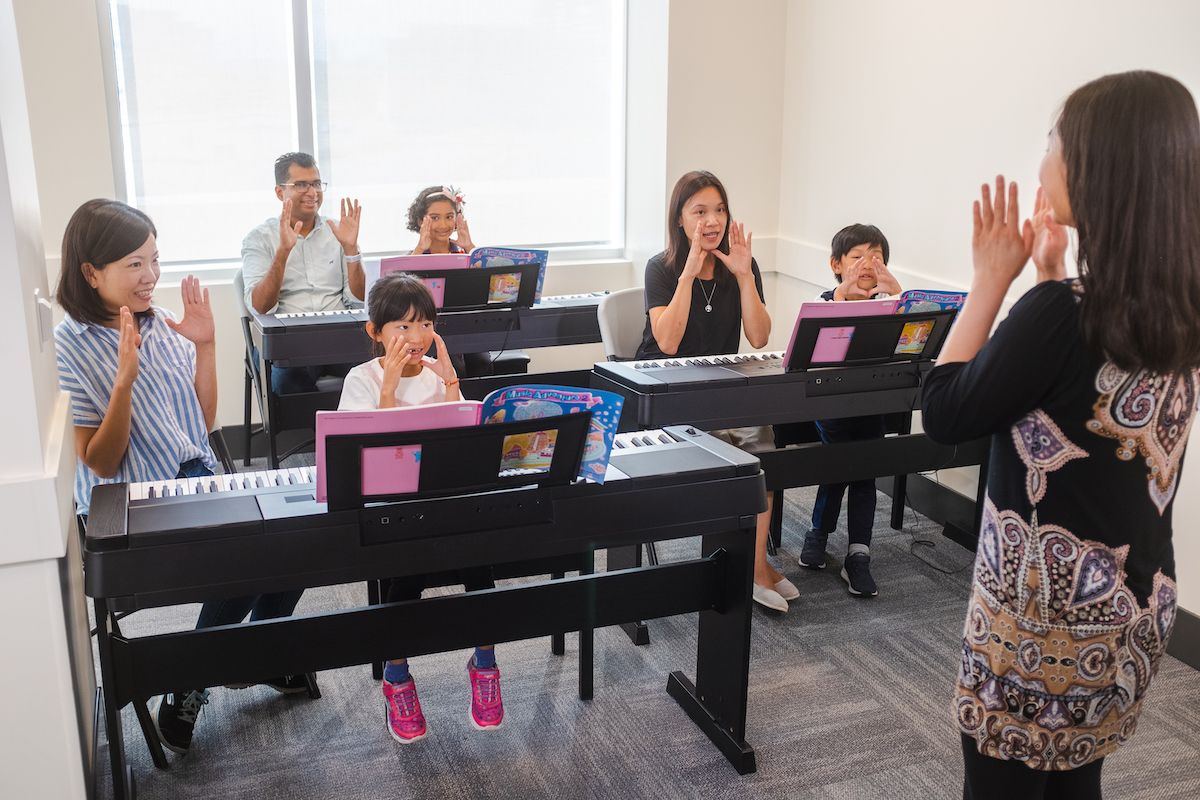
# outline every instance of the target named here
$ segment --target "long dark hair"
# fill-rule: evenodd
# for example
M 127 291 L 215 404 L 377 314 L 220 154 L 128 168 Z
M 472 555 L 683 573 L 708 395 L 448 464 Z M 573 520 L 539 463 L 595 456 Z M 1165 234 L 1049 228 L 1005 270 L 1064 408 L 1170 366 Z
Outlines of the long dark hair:
M 84 203 L 74 212 L 65 229 L 62 243 L 60 277 L 56 293 L 56 300 L 70 316 L 80 322 L 101 325 L 116 318 L 117 314 L 107 309 L 97 290 L 91 286 L 83 271 L 84 263 L 91 264 L 94 270 L 101 271 L 108 265 L 128 256 L 142 246 L 150 236 L 158 237 L 154 224 L 144 212 L 115 200 L 107 199 L 93 199 Z M 155 313 L 151 309 L 134 316 L 146 316 Z
M 678 277 L 682 272 L 692 245 L 690 239 L 680 223 L 684 207 L 695 194 L 707 187 L 715 187 L 719 193 L 726 210 L 727 218 L 725 230 L 718 248 L 722 253 L 729 254 L 729 227 L 733 220 L 726 191 L 718 178 L 708 171 L 698 170 L 684 174 L 677 182 L 670 198 L 667 222 L 669 240 L 665 255 L 666 264 Z M 715 258 L 714 276 L 720 286 L 727 286 L 737 281 L 720 260 Z
M 1136 71 L 1102 77 L 1075 90 L 1066 101 L 1055 128 L 1061 140 L 1070 206 L 1079 237 L 1079 269 L 1083 287 L 1081 311 L 1082 336 L 1092 354 L 1131 372 L 1143 368 L 1161 372 L 1174 372 L 1200 365 L 1200 119 L 1192 96 L 1180 82 L 1155 72 Z

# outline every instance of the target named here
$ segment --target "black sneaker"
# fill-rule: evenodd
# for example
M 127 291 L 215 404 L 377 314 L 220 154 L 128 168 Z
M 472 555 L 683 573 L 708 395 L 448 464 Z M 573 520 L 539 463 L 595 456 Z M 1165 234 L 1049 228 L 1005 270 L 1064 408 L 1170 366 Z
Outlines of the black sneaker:
M 842 579 L 848 583 L 848 591 L 852 594 L 858 596 L 877 596 L 877 587 L 871 575 L 869 567 L 870 561 L 870 556 L 866 554 L 856 553 L 845 558 L 841 575 Z
M 263 685 L 270 687 L 281 693 L 286 694 L 305 692 L 309 689 L 305 674 L 298 674 L 284 676 L 263 681 Z
M 192 741 L 195 723 L 203 705 L 209 702 L 209 692 L 205 690 L 193 690 L 183 695 L 163 695 L 157 698 L 156 707 L 151 711 L 156 731 L 163 746 L 181 755 L 186 754 Z
M 805 537 L 801 553 L 798 559 L 800 566 L 812 569 L 825 569 L 826 563 L 825 550 L 828 538 L 828 534 L 811 529 Z

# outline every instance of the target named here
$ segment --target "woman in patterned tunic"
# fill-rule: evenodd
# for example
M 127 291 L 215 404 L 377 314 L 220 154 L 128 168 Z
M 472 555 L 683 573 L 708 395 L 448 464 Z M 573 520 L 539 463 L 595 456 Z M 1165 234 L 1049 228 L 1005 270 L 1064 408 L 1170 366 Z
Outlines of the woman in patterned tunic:
M 988 483 L 962 651 L 955 709 L 967 770 L 963 797 L 1099 797 L 1102 759 L 1128 741 L 1174 624 L 1176 595 L 1171 530 L 1172 509 L 1200 381 L 1200 122 L 1192 96 L 1179 82 L 1156 73 L 1134 72 L 1100 78 L 1076 90 L 1064 104 L 1040 171 L 1041 187 L 1032 220 L 1019 224 L 1016 187 L 998 177 L 994 202 L 986 184 L 974 210 L 974 278 L 968 301 L 923 392 L 924 426 L 930 437 L 949 444 L 992 434 Z M 988 334 L 1009 286 L 1032 256 L 1040 281 L 1017 302 L 989 340 Z M 1065 280 L 1065 225 L 1078 229 L 1079 280 Z

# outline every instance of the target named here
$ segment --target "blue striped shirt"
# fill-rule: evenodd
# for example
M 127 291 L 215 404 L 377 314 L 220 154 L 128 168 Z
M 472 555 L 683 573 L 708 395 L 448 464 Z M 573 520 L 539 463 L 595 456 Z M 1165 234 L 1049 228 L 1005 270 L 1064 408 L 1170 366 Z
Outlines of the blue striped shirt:
M 194 384 L 196 372 L 196 352 L 194 344 L 170 329 L 163 320 L 174 317 L 169 311 L 156 307 L 154 315 L 140 320 L 139 374 L 133 385 L 131 423 L 128 447 L 114 479 L 103 479 L 78 460 L 73 491 L 79 514 L 87 514 L 93 486 L 103 483 L 174 479 L 182 463 L 198 458 L 212 470 L 217 463 L 208 441 L 208 430 Z M 58 370 L 61 388 L 70 394 L 74 426 L 98 428 L 106 412 L 116 376 L 119 331 L 107 327 L 81 323 L 68 315 L 55 329 Z

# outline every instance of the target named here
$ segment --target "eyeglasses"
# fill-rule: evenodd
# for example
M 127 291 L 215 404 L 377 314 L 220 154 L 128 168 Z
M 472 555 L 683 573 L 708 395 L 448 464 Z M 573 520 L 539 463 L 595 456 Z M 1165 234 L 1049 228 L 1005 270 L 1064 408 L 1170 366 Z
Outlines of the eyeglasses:
M 278 185 L 284 187 L 293 187 L 297 193 L 303 194 L 307 193 L 310 188 L 314 189 L 318 192 L 323 192 L 328 186 L 328 181 L 314 181 L 312 182 L 302 181 L 291 183 L 283 183 Z

